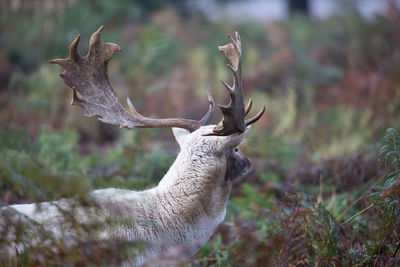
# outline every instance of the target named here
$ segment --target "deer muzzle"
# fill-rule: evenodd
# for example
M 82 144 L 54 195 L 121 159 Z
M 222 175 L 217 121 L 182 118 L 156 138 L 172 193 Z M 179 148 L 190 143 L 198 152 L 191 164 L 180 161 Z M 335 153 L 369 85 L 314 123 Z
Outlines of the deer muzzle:
M 253 167 L 250 160 L 247 156 L 240 154 L 241 155 L 233 156 L 228 156 L 227 159 L 226 169 L 225 176 L 225 181 L 232 180 L 233 180 L 241 176 L 245 176 L 252 171 Z

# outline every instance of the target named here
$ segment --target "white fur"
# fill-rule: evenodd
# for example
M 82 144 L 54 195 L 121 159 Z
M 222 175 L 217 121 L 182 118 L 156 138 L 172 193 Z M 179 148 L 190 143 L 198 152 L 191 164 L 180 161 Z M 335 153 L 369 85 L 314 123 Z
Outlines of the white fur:
M 95 190 L 90 194 L 101 208 L 101 212 L 95 216 L 86 216 L 87 209 L 81 209 L 77 211 L 79 220 L 83 222 L 92 221 L 106 222 L 110 218 L 118 223 L 112 227 L 106 227 L 106 230 L 98 236 L 102 239 L 125 240 L 130 241 L 140 239 L 148 243 L 147 249 L 127 265 L 138 265 L 162 255 L 187 258 L 193 255 L 208 241 L 215 229 L 224 219 L 226 211 L 226 206 L 231 188 L 231 182 L 224 181 L 226 162 L 225 154 L 241 143 L 244 138 L 245 134 L 238 134 L 226 137 L 212 136 L 203 136 L 212 131 L 214 124 L 200 128 L 192 133 L 182 129 L 173 129 L 174 134 L 180 146 L 181 150 L 173 164 L 159 183 L 157 187 L 141 192 L 114 188 Z M 9 207 L 44 225 L 57 236 L 61 236 L 57 226 L 62 217 L 59 210 L 59 206 L 66 209 L 74 204 L 74 200 L 64 199 L 52 203 L 48 202 L 42 203 L 38 206 L 34 204 L 13 205 Z M 131 225 L 126 225 L 126 219 L 131 220 Z

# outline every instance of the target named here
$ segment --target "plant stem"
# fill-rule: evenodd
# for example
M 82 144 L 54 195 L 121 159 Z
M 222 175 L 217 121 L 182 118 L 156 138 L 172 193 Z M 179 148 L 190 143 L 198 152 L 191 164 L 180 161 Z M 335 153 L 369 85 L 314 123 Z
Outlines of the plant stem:
M 349 222 L 356 217 L 362 213 L 369 209 L 375 205 L 375 203 L 370 204 L 368 207 L 367 207 L 357 213 L 352 216 L 341 225 L 343 225 Z
M 398 240 L 397 245 L 397 246 L 392 256 L 393 259 L 396 255 L 400 247 L 400 243 Z
M 335 219 L 338 221 L 356 204 L 362 199 L 366 196 L 365 195 L 371 191 L 373 187 L 374 187 L 382 181 L 382 180 L 387 176 L 383 175 L 377 180 L 365 191 L 353 202 Z

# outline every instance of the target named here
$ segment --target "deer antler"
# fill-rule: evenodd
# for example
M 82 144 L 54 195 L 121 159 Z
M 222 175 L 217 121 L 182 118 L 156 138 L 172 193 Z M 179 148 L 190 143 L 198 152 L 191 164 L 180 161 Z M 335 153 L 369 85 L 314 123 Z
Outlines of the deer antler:
M 78 105 L 83 108 L 85 112 L 85 116 L 98 116 L 101 121 L 130 129 L 135 127 L 142 128 L 177 127 L 193 131 L 208 123 L 212 116 L 215 105 L 213 100 L 210 94 L 208 94 L 209 104 L 209 110 L 200 121 L 178 118 L 154 119 L 146 117 L 137 112 L 129 98 L 127 100 L 128 105 L 131 112 L 129 114 L 119 101 L 117 96 L 110 83 L 108 76 L 107 66 L 114 53 L 122 50 L 118 45 L 111 43 L 105 43 L 100 39 L 100 35 L 103 25 L 90 38 L 89 52 L 86 56 L 82 57 L 77 53 L 77 48 L 80 38 L 79 34 L 70 46 L 69 57 L 66 59 L 53 59 L 49 63 L 62 65 L 64 72 L 60 75 L 63 79 L 65 84 L 73 89 L 73 98 L 71 104 Z
M 244 118 L 249 112 L 252 106 L 252 101 L 250 98 L 248 105 L 244 108 L 244 97 L 241 73 L 241 42 L 239 33 L 235 31 L 235 38 L 229 35 L 228 36 L 231 42 L 223 46 L 219 46 L 218 48 L 229 60 L 231 64 L 226 65 L 232 71 L 233 77 L 233 86 L 229 86 L 226 82 L 222 81 L 221 82 L 228 91 L 231 99 L 230 103 L 227 105 L 218 105 L 223 115 L 222 119 L 209 135 L 215 135 L 226 136 L 231 134 L 244 132 L 247 126 L 257 121 L 263 114 L 265 110 L 265 106 L 253 117 L 245 121 Z

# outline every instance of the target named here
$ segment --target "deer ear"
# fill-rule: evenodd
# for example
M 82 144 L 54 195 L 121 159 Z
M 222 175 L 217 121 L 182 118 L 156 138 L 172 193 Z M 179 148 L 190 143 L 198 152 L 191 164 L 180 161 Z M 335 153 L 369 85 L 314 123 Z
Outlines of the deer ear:
M 175 138 L 180 147 L 182 148 L 184 142 L 188 134 L 189 136 L 190 132 L 187 130 L 186 129 L 173 127 L 172 130 Z

